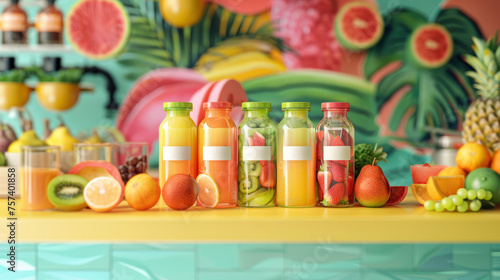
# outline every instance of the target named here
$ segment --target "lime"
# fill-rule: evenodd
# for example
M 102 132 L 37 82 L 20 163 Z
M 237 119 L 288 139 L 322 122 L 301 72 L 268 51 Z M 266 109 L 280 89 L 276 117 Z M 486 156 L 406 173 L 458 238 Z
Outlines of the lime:
M 465 185 L 466 190 L 476 190 L 483 189 L 492 193 L 492 197 L 491 201 L 495 204 L 500 203 L 500 175 L 493 170 L 489 168 L 478 168 L 469 173 L 466 178 Z

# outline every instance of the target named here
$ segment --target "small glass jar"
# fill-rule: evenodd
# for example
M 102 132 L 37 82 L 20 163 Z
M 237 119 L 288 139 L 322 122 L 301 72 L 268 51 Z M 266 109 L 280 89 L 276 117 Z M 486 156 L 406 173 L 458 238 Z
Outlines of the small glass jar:
M 90 144 L 82 143 L 74 144 L 74 156 L 75 164 L 85 161 L 105 161 L 111 163 L 112 161 L 112 144 L 106 143 Z
M 38 146 L 34 147 L 30 146 L 21 146 L 21 173 L 20 177 L 21 183 L 21 197 L 20 208 L 23 210 L 45 210 L 54 208 L 47 196 L 47 190 L 49 182 L 54 178 L 62 174 L 60 170 L 60 146 Z
M 201 178 L 206 178 L 219 190 L 219 194 L 206 193 L 201 189 L 198 197 L 198 201 L 202 206 L 220 208 L 228 208 L 237 206 L 238 178 L 238 140 L 237 127 L 229 115 L 232 108 L 232 104 L 228 102 L 206 102 L 202 104 L 205 111 L 205 117 L 198 127 L 198 158 L 199 174 L 206 174 Z M 217 201 L 213 201 L 213 197 L 217 197 Z M 209 202 L 209 205 L 204 204 L 203 201 Z M 210 196 L 210 199 L 204 200 Z
M 316 205 L 316 178 L 315 174 L 316 162 L 316 140 L 314 124 L 308 117 L 308 111 L 310 111 L 310 103 L 304 102 L 287 102 L 282 104 L 282 108 L 285 112 L 284 118 L 277 127 L 277 142 L 278 146 L 277 151 L 277 205 L 284 207 L 311 207 Z
M 271 104 L 264 102 L 245 102 L 241 105 L 245 115 L 239 126 L 238 147 L 239 161 L 238 205 L 244 207 L 270 207 L 275 206 L 276 168 L 276 127 L 273 121 L 269 118 L 268 113 L 271 109 Z
M 141 173 L 147 173 L 148 167 L 148 143 L 132 142 L 127 142 L 125 143 L 117 143 L 113 144 L 112 158 L 113 164 L 118 168 L 121 175 L 122 179 L 125 184 L 134 176 Z
M 324 118 L 319 122 L 316 133 L 317 141 L 317 169 L 318 191 L 318 204 L 327 207 L 352 207 L 354 203 L 354 127 L 347 117 L 347 113 L 349 110 L 349 103 L 339 102 L 330 102 L 326 103 L 322 103 L 322 111 L 324 111 Z

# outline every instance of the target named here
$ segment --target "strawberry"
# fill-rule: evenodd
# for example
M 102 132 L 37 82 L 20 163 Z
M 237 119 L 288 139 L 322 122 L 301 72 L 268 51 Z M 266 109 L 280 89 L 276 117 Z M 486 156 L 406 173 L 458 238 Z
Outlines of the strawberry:
M 333 179 L 336 182 L 344 182 L 344 181 L 346 178 L 346 167 L 343 166 L 338 164 L 333 161 L 327 161 L 327 169 L 332 173 Z
M 266 188 L 273 188 L 276 184 L 276 176 L 275 172 L 276 168 L 275 164 L 271 161 L 269 161 L 267 166 L 264 168 L 263 166 L 261 173 L 259 177 L 259 181 L 262 186 Z
M 317 140 L 320 142 L 323 140 L 325 132 L 323 131 L 319 131 L 315 134 L 317 134 Z
M 319 140 L 316 145 L 317 151 L 317 158 L 319 159 L 323 159 L 324 154 L 323 153 L 323 146 L 321 142 Z
M 317 179 L 319 183 L 320 193 L 321 194 L 324 190 L 329 188 L 332 182 L 333 178 L 332 173 L 328 170 L 326 165 L 323 164 L 317 174 Z M 320 194 L 320 198 L 321 200 L 321 196 Z
M 348 183 L 347 192 L 348 196 L 352 196 L 350 195 L 353 194 L 354 190 L 354 178 L 350 173 L 347 179 L 347 185 Z
M 331 206 L 338 205 L 344 196 L 346 190 L 345 189 L 345 185 L 342 183 L 337 183 L 331 187 L 327 192 L 325 195 L 324 202 L 326 206 Z
M 265 140 L 264 136 L 260 133 L 256 131 L 255 131 L 253 136 L 253 140 L 254 146 L 265 146 Z

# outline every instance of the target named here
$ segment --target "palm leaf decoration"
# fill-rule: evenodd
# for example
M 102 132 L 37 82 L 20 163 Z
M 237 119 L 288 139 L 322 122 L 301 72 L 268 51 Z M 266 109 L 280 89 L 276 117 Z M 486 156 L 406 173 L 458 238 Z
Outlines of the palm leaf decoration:
M 416 66 L 408 59 L 411 51 L 408 46 L 409 39 L 413 31 L 421 25 L 428 23 L 427 19 L 417 13 L 407 10 L 400 10 L 389 13 L 384 20 L 386 24 L 383 38 L 367 54 L 364 70 L 366 77 L 369 79 L 382 68 L 392 63 L 398 62 L 400 67 L 383 78 L 378 85 L 376 93 L 376 103 L 379 111 L 385 103 L 393 98 L 400 92 L 404 92 L 402 96 L 398 96 L 398 100 L 389 119 L 388 127 L 393 133 L 404 125 L 404 132 L 409 140 L 418 141 L 428 137 L 427 127 L 434 127 L 448 129 L 459 129 L 464 113 L 474 95 L 471 85 L 472 80 L 464 74 L 470 69 L 463 59 L 464 54 L 472 54 L 472 36 L 481 36 L 479 30 L 473 21 L 457 9 L 445 9 L 438 14 L 434 22 L 441 25 L 450 32 L 454 47 L 452 56 L 449 62 L 440 68 L 432 69 L 426 69 Z
M 131 72 L 125 76 L 129 79 L 135 79 L 150 70 L 162 67 L 178 67 L 193 68 L 201 56 L 211 48 L 233 38 L 255 39 L 264 41 L 282 50 L 286 49 L 282 40 L 273 36 L 271 21 L 264 22 L 257 16 L 240 15 L 229 11 L 218 5 L 210 4 L 206 6 L 202 19 L 194 26 L 182 28 L 178 28 L 165 22 L 160 13 L 158 1 L 130 0 L 120 0 L 128 12 L 131 19 L 131 33 L 129 42 L 123 54 L 118 57 L 117 61 L 120 65 L 131 68 Z

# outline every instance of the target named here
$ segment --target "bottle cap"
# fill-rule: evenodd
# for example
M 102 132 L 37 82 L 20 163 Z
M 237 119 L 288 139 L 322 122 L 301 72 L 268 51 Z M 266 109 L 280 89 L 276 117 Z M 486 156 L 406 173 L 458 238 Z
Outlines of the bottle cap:
M 243 102 L 242 105 L 242 109 L 243 111 L 255 109 L 271 109 L 271 103 L 265 102 Z
M 348 112 L 350 109 L 350 104 L 346 102 L 323 102 L 321 106 L 322 111 L 328 110 L 339 109 L 346 109 Z
M 232 104 L 229 102 L 204 102 L 203 104 L 203 108 L 204 110 L 209 109 L 232 109 Z
M 192 110 L 193 108 L 193 104 L 189 102 L 164 102 L 164 111 L 169 110 Z
M 282 110 L 300 109 L 305 109 L 309 111 L 310 111 L 310 103 L 308 102 L 284 102 L 286 103 L 282 103 Z

